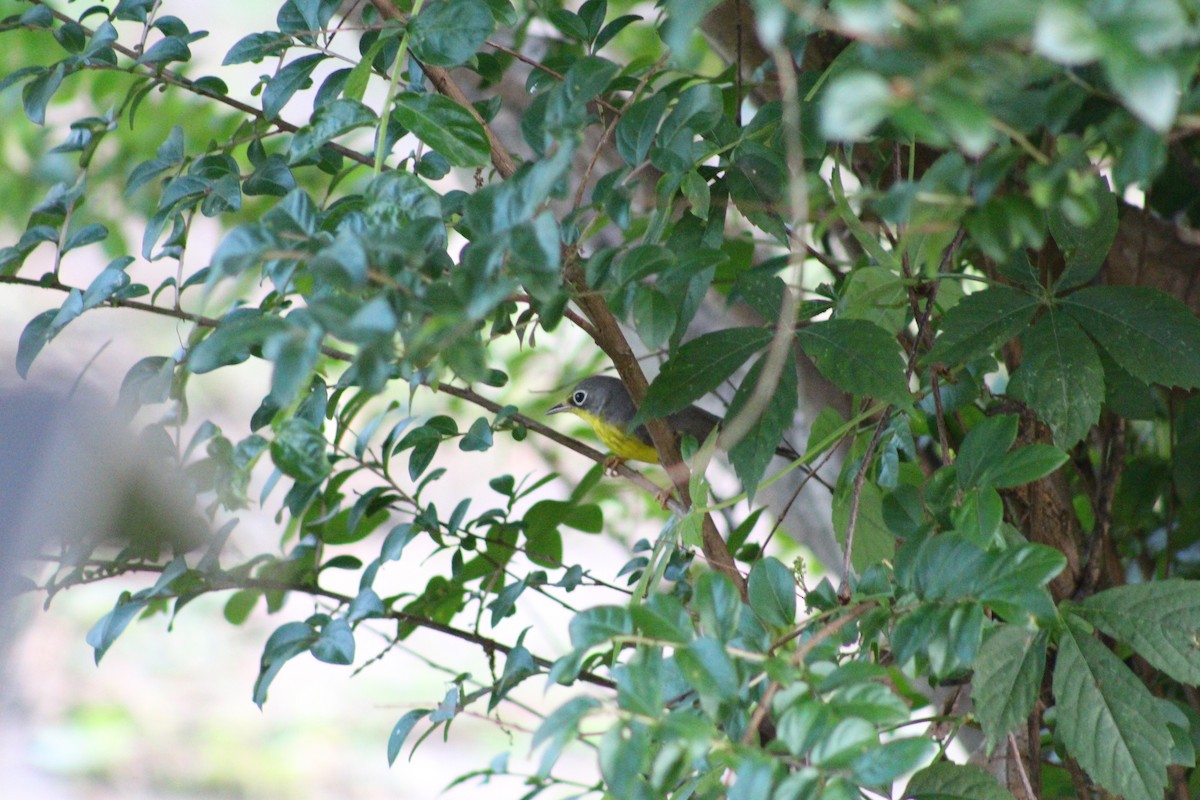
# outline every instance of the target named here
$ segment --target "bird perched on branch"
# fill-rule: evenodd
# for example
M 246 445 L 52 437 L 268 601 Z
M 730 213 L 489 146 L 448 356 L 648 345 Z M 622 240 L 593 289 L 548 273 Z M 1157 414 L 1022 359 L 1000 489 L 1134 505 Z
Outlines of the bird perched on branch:
M 596 375 L 583 379 L 571 391 L 566 401 L 552 407 L 546 414 L 572 413 L 588 423 L 601 441 L 619 461 L 629 460 L 657 464 L 659 460 L 648 431 L 643 424 L 630 432 L 629 425 L 638 410 L 623 383 L 617 377 Z M 721 422 L 719 417 L 694 405 L 667 416 L 667 422 L 677 434 L 691 436 L 702 443 Z M 776 448 L 776 454 L 790 460 L 800 457 L 793 449 L 785 445 Z

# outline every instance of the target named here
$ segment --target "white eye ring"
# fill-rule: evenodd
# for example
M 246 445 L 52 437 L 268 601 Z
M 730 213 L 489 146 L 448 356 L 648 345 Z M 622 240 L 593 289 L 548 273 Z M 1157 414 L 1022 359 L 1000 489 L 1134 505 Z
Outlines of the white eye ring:
M 572 396 L 571 400 L 574 405 L 579 406 L 583 405 L 587 398 L 587 392 L 581 390 L 575 392 Z

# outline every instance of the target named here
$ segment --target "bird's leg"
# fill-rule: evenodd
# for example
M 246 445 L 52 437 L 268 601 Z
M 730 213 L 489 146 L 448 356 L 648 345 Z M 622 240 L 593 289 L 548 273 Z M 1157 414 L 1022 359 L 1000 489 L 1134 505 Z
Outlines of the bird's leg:
M 656 493 L 655 498 L 656 501 L 663 510 L 668 510 L 670 500 L 671 500 L 674 494 L 674 487 L 669 485 L 661 489 Z
M 614 454 L 610 454 L 603 462 L 604 472 L 608 477 L 616 477 L 618 468 L 624 464 L 626 460 Z

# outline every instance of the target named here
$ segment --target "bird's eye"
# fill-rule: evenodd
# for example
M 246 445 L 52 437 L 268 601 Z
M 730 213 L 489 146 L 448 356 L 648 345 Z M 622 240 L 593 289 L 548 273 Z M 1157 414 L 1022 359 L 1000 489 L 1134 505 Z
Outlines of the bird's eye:
M 573 394 L 571 399 L 572 403 L 578 406 L 582 406 L 587 398 L 587 392 L 580 390 Z

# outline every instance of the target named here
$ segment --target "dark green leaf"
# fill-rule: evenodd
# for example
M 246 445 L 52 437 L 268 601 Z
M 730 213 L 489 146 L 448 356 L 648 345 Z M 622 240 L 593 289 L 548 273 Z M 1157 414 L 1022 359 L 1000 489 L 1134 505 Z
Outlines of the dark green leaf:
M 1167 785 L 1167 772 L 1172 746 L 1172 738 L 1159 708 L 1159 702 L 1122 661 L 1092 636 L 1067 622 L 1059 639 L 1058 655 L 1054 670 L 1053 689 L 1058 711 L 1058 731 L 1069 752 L 1090 775 L 1107 789 L 1130 800 L 1161 800 Z
M 262 95 L 264 118 L 268 120 L 274 120 L 294 94 L 309 82 L 311 74 L 318 65 L 328 57 L 324 54 L 318 53 L 301 57 L 288 63 L 272 78 L 268 81 Z
M 1004 625 L 997 629 L 984 641 L 977 658 L 971 697 L 981 724 L 989 742 L 995 745 L 1028 718 L 1041 687 L 1046 658 L 1047 641 L 1045 634 L 1016 625 Z
M 1060 301 L 1061 307 L 1079 322 L 1120 367 L 1144 382 L 1191 389 L 1200 386 L 1200 322 L 1183 303 L 1155 289 L 1144 287 L 1099 286 L 1084 288 Z
M 426 93 L 404 92 L 395 97 L 394 114 L 401 124 L 415 135 L 450 161 L 453 165 L 461 167 L 483 167 L 490 162 L 490 146 L 482 125 L 469 111 L 454 101 L 441 95 Z
M 53 334 L 53 323 L 59 312 L 59 309 L 50 309 L 35 316 L 24 328 L 19 339 L 16 361 L 17 372 L 21 378 L 27 377 L 30 366 Z
M 389 766 L 393 765 L 406 739 L 416 724 L 430 714 L 430 709 L 415 709 L 406 713 L 394 726 L 389 737 L 387 750 L 388 762 Z
M 1053 431 L 1055 444 L 1068 449 L 1082 439 L 1099 418 L 1105 395 L 1104 372 L 1098 353 L 1089 338 L 1068 315 L 1050 310 L 1021 336 L 1023 358 L 1020 366 L 1013 375 L 1008 386 L 1008 394 L 1028 404 Z
M 453 67 L 467 63 L 481 47 L 494 30 L 495 24 L 492 14 L 476 0 L 446 0 L 428 5 L 409 23 L 408 32 L 413 52 L 422 63 L 443 67 Z
M 1200 684 L 1200 582 L 1187 580 L 1165 580 L 1117 587 L 1095 594 L 1072 610 L 1109 635 L 1127 644 L 1152 665 L 1178 681 L 1191 685 Z
M 729 450 L 730 461 L 750 499 L 754 497 L 760 480 L 779 447 L 782 437 L 793 424 L 795 410 L 799 401 L 794 351 L 789 349 L 778 383 L 768 395 L 769 401 L 762 415 L 751 430 Z M 763 365 L 768 356 L 764 354 L 751 368 L 737 390 L 725 418 L 732 421 L 741 414 L 755 391 L 761 377 Z
M 294 43 L 294 39 L 289 35 L 277 32 L 267 32 L 249 34 L 238 41 L 227 53 L 222 63 L 224 65 L 238 64 L 252 61 L 258 62 L 267 57 L 277 55 Z
M 687 407 L 694 401 L 715 389 L 756 352 L 766 346 L 772 338 L 772 331 L 760 328 L 729 328 L 700 336 L 684 344 L 673 353 L 650 386 L 633 425 L 639 424 L 648 419 L 663 417 Z
M 572 645 L 576 650 L 584 650 L 610 641 L 613 637 L 630 635 L 632 631 L 632 621 L 627 608 L 620 606 L 601 606 L 582 611 L 573 618 L 569 625 L 569 632 Z
M 956 461 L 958 483 L 960 488 L 969 489 L 979 484 L 986 470 L 1008 451 L 1016 439 L 1018 424 L 1018 418 L 1013 415 L 999 415 L 983 419 L 971 429 L 960 447 Z
M 278 468 L 284 473 L 302 483 L 310 484 L 318 482 L 326 477 L 332 469 L 326 454 L 327 443 L 320 429 L 308 420 L 294 417 L 284 421 L 271 444 L 270 448 L 272 459 Z
M 648 98 L 634 103 L 625 113 L 617 124 L 616 133 L 616 146 L 619 154 L 624 161 L 631 166 L 636 166 L 645 160 L 655 136 L 669 99 L 665 94 L 655 93 Z
M 50 100 L 61 85 L 65 73 L 64 66 L 61 62 L 25 85 L 23 89 L 23 104 L 25 113 L 31 122 L 37 125 L 42 125 L 45 121 L 45 109 Z
M 960 765 L 943 760 L 917 772 L 910 780 L 903 796 L 908 800 L 1013 800 L 1013 796 L 998 783 L 994 777 L 978 767 L 970 764 Z
M 925 361 L 956 365 L 989 355 L 1014 337 L 1028 326 L 1039 306 L 1037 298 L 1022 291 L 1005 287 L 994 287 L 968 295 L 947 312 L 942 322 L 941 332 Z
M 1070 220 L 1059 205 L 1048 214 L 1048 227 L 1066 261 L 1065 269 L 1054 287 L 1060 291 L 1087 283 L 1095 276 L 1104 262 L 1115 238 L 1118 225 L 1118 203 L 1115 195 L 1101 182 L 1096 190 L 1089 196 L 1096 204 L 1095 216 L 1083 225 Z
M 980 478 L 980 485 L 1003 489 L 1011 488 L 1035 481 L 1055 471 L 1068 460 L 1068 456 L 1064 451 L 1049 445 L 1034 444 L 1023 447 L 993 459 Z
M 354 662 L 355 642 L 353 634 L 346 620 L 339 618 L 333 620 L 323 628 L 318 638 L 312 644 L 310 649 L 314 657 L 323 662 L 332 664 L 347 665 Z
M 909 406 L 911 400 L 904 374 L 904 366 L 898 344 L 893 336 L 875 324 L 861 320 L 845 320 L 835 319 L 815 323 L 801 330 L 798 335 L 802 349 L 813 359 L 821 373 L 840 389 L 852 394 L 873 397 L 901 407 Z
M 796 599 L 796 583 L 794 575 L 784 564 L 774 557 L 766 557 L 755 563 L 750 572 L 748 583 L 748 595 L 751 608 L 764 622 L 775 627 L 787 627 L 795 623 Z
M 481 417 L 475 420 L 459 444 L 461 450 L 469 452 L 475 451 L 479 452 L 488 450 L 493 445 L 493 435 L 491 427 L 487 420 Z
M 341 98 L 315 109 L 308 124 L 295 134 L 289 147 L 288 163 L 294 164 L 308 158 L 329 141 L 356 128 L 376 124 L 378 118 L 370 108 L 355 100 Z

